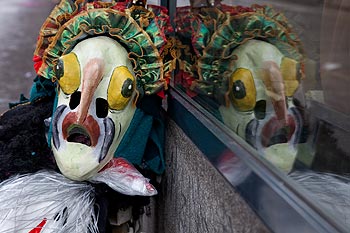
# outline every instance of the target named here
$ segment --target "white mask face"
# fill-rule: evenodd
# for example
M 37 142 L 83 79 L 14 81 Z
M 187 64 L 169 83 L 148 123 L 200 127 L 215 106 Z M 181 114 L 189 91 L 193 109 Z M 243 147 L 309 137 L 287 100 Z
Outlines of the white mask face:
M 292 95 L 298 87 L 298 82 L 295 75 L 290 75 L 296 70 L 293 61 L 286 59 L 280 51 L 273 45 L 262 41 L 251 40 L 237 48 L 234 52 L 237 58 L 234 71 L 229 81 L 230 95 L 230 101 L 229 106 L 221 106 L 219 110 L 225 124 L 255 147 L 260 152 L 271 157 L 281 157 L 280 154 L 288 154 L 288 164 L 276 165 L 286 171 L 290 169 L 296 154 L 294 146 L 298 139 L 298 136 L 302 122 L 301 117 L 294 105 L 292 99 Z M 278 149 L 278 153 L 274 152 Z
M 248 124 L 253 120 L 266 121 L 275 115 L 275 112 L 272 106 L 272 98 L 268 97 L 267 88 L 264 82 L 262 69 L 266 61 L 270 61 L 275 63 L 279 66 L 283 56 L 277 48 L 270 44 L 262 41 L 251 40 L 237 48 L 234 52 L 238 59 L 235 62 L 234 72 L 230 78 L 230 105 L 228 108 L 225 106 L 220 107 L 220 111 L 223 118 L 224 122 L 240 136 L 246 139 L 246 132 Z M 264 107 L 262 108 L 263 116 L 258 116 L 254 110 L 259 102 L 264 103 Z M 282 97 L 285 98 L 284 94 Z
M 58 101 L 52 123 L 52 146 L 56 161 L 61 172 L 66 176 L 74 180 L 85 180 L 93 176 L 111 160 L 120 142 L 129 126 L 135 111 L 133 103 L 136 93 L 136 79 L 126 50 L 116 41 L 107 37 L 101 36 L 84 40 L 76 45 L 70 53 L 61 57 L 55 68 L 59 86 Z

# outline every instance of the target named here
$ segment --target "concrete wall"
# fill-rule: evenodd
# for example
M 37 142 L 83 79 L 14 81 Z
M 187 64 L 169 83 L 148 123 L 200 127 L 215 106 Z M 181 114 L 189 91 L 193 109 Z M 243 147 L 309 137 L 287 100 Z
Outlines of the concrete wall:
M 158 232 L 163 233 L 228 233 L 233 232 L 238 233 L 242 232 L 263 233 L 269 231 L 241 197 L 206 159 L 190 140 L 174 122 L 170 120 L 167 125 L 166 138 L 166 157 L 167 169 L 162 181 L 162 185 L 159 196 L 157 197 L 158 227 Z

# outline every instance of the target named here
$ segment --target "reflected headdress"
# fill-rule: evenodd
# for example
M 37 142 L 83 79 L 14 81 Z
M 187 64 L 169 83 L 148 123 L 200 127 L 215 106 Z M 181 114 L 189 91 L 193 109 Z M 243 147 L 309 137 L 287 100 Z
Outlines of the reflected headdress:
M 283 14 L 274 11 L 271 7 L 267 6 L 254 5 L 250 7 L 234 6 L 229 6 L 220 4 L 215 7 L 194 8 L 186 7 L 178 8 L 177 12 L 176 27 L 178 50 L 178 57 L 180 72 L 178 76 L 182 85 L 198 93 L 213 97 L 223 104 L 225 94 L 228 88 L 228 78 L 233 73 L 234 64 L 237 59 L 234 54 L 234 49 L 252 39 L 262 40 L 274 45 L 280 50 L 283 55 L 299 62 L 299 77 L 303 77 L 303 50 L 299 39 Z

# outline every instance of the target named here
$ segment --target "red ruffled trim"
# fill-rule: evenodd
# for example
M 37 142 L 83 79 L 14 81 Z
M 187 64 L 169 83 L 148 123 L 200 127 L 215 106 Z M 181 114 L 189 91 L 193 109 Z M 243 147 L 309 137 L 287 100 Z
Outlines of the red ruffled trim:
M 252 8 L 250 7 L 238 6 L 240 5 L 236 6 L 231 6 L 223 4 L 220 7 L 220 9 L 224 12 L 229 13 L 231 15 L 237 15 L 243 13 L 249 12 L 253 12 L 256 11 Z
M 110 8 L 112 9 L 119 10 L 117 11 L 125 12 L 126 7 L 127 9 L 128 2 L 126 1 L 124 2 L 118 2 L 112 7 Z
M 43 62 L 41 57 L 37 55 L 34 55 L 33 57 L 34 67 L 35 70 L 37 74 L 39 70 L 42 65 Z
M 165 99 L 165 94 L 164 90 L 161 91 L 156 94 L 163 99 Z
M 174 79 L 177 85 L 178 84 L 179 84 L 186 89 L 186 94 L 190 97 L 192 98 L 198 95 L 196 94 L 198 93 L 191 91 L 190 87 L 191 88 L 193 81 L 197 80 L 194 77 L 188 73 L 183 71 L 179 71 Z

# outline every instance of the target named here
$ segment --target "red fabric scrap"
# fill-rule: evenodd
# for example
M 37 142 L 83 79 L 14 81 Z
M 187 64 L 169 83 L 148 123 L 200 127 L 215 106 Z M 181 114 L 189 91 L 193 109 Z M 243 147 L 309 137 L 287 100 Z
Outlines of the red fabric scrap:
M 46 224 L 47 220 L 46 217 L 40 224 L 29 232 L 30 233 L 40 233 L 45 224 Z

